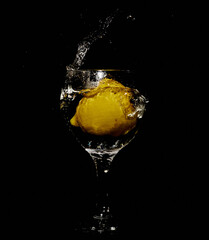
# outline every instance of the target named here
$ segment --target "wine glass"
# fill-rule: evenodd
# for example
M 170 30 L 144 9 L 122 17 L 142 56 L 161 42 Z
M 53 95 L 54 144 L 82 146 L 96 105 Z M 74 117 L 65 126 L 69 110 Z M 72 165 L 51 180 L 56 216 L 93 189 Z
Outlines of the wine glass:
M 106 233 L 114 233 L 118 231 L 118 226 L 111 212 L 108 189 L 109 177 L 109 171 L 113 160 L 117 153 L 133 139 L 138 131 L 140 124 L 140 120 L 144 113 L 147 100 L 138 90 L 134 88 L 134 78 L 130 71 L 126 70 L 110 69 L 96 69 L 78 70 L 67 68 L 66 80 L 64 86 L 61 90 L 60 101 L 60 107 L 67 125 L 77 140 L 81 145 L 90 155 L 95 165 L 98 183 L 96 203 L 96 207 L 95 212 L 88 224 L 81 226 L 83 231 L 99 234 Z

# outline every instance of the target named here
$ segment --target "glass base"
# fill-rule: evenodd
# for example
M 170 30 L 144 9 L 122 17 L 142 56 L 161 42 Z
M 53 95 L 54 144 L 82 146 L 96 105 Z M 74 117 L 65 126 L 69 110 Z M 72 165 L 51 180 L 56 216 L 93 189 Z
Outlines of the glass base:
M 100 215 L 94 215 L 91 219 L 84 222 L 82 222 L 75 228 L 75 232 L 85 235 L 88 234 L 93 236 L 96 235 L 114 236 L 118 234 L 118 226 L 115 222 L 113 217 L 109 214 L 105 214 L 101 213 Z

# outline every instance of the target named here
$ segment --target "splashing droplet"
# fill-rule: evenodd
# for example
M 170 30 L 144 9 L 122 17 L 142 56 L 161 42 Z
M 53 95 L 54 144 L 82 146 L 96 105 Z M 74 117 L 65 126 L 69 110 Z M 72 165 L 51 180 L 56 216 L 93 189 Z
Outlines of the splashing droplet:
M 133 21 L 137 20 L 136 19 L 135 17 L 130 14 L 130 15 L 127 16 L 127 19 Z

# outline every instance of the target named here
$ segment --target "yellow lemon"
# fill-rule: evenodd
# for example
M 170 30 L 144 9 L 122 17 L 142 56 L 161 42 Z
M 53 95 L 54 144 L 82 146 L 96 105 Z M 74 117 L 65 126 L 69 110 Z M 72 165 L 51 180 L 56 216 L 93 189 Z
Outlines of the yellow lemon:
M 83 97 L 80 101 L 76 109 L 76 113 L 70 121 L 71 124 L 76 127 L 79 127 L 85 132 L 96 135 L 105 135 L 118 136 L 123 135 L 127 133 L 135 127 L 137 119 L 136 115 L 129 117 L 128 115 L 134 112 L 134 107 L 130 101 L 132 97 L 132 93 L 131 89 L 126 87 L 120 83 L 116 81 L 111 79 L 106 78 L 101 80 L 98 86 L 94 89 L 90 89 L 82 90 Z

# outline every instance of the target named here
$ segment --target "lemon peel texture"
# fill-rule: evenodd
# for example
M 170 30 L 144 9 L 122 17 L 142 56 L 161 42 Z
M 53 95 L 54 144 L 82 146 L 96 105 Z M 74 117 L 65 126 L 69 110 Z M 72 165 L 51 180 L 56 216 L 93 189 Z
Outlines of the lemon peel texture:
M 115 80 L 107 78 L 105 78 L 100 81 L 98 86 L 96 88 L 83 90 L 79 93 L 83 95 L 83 97 L 78 104 L 75 114 L 70 121 L 71 125 L 81 128 L 83 132 L 86 132 L 90 134 L 101 136 L 105 135 L 118 136 L 127 134 L 130 131 L 136 126 L 137 119 L 137 115 L 131 115 L 134 111 L 134 107 L 130 100 L 131 100 L 133 94 L 130 88 L 126 87 L 120 83 Z

